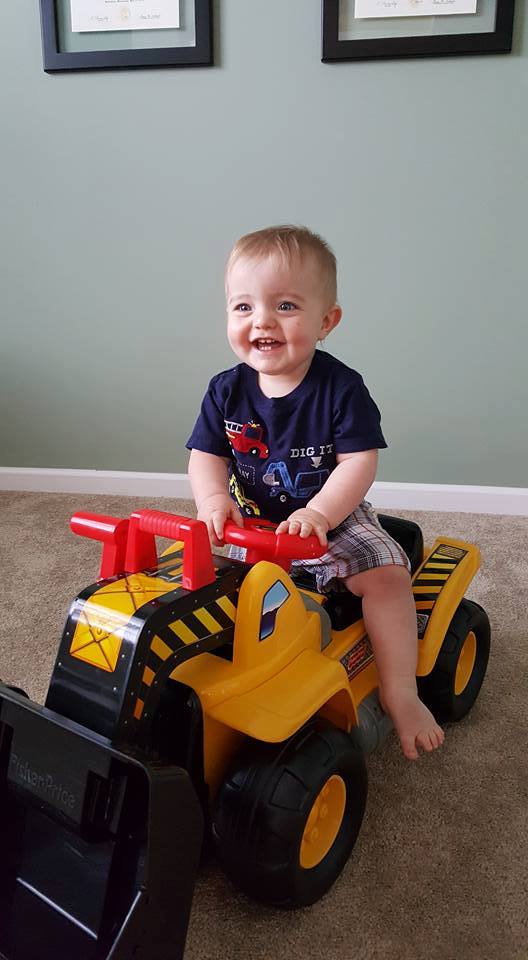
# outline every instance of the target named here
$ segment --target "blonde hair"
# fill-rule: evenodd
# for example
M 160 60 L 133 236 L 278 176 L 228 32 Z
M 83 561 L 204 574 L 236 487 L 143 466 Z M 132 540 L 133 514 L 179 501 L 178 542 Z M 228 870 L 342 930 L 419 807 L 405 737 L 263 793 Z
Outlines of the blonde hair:
M 259 258 L 276 255 L 281 258 L 285 263 L 289 264 L 296 259 L 302 260 L 307 254 L 312 254 L 320 270 L 323 283 L 326 289 L 330 303 L 334 304 L 337 299 L 337 262 L 333 251 L 322 237 L 303 226 L 285 224 L 262 229 L 242 236 L 234 245 L 227 260 L 225 273 L 226 278 L 234 264 L 240 257 Z

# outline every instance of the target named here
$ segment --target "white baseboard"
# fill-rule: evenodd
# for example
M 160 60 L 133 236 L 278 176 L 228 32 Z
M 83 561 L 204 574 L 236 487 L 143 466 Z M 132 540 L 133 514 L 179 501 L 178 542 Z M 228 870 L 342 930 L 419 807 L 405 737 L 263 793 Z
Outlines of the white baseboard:
M 11 490 L 62 493 L 77 493 L 111 495 L 136 496 L 148 498 L 169 497 L 175 499 L 192 499 L 192 493 L 186 474 L 135 472 L 76 469 L 28 468 L 8 468 L 0 467 L 0 490 Z
M 368 497 L 377 509 L 416 510 L 445 512 L 491 514 L 528 516 L 528 488 L 463 485 L 453 485 L 383 482 L 374 482 Z
M 185 474 L 90 470 L 23 468 L 0 467 L 0 490 L 87 494 L 117 495 L 143 497 L 148 500 L 160 497 L 176 499 L 192 499 L 189 481 Z M 388 482 L 377 481 L 369 491 L 368 498 L 377 509 L 481 513 L 528 516 L 528 488 Z

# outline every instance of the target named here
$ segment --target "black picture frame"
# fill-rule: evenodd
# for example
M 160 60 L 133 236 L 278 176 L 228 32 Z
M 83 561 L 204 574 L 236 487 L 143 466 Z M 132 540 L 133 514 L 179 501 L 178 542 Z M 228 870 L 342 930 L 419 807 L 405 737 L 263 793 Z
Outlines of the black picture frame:
M 58 0 L 40 0 L 43 61 L 44 72 L 93 69 L 131 68 L 171 66 L 175 67 L 196 66 L 207 66 L 213 64 L 212 0 L 194 0 L 195 28 L 195 46 L 184 46 L 142 47 L 127 49 L 99 49 L 70 52 L 60 49 L 57 9 Z
M 488 32 L 468 33 L 449 33 L 430 36 L 382 37 L 375 38 L 339 39 L 339 5 L 342 0 L 322 0 L 322 62 L 329 63 L 343 61 L 388 58 L 445 56 L 493 53 L 510 53 L 512 46 L 514 0 L 495 0 L 495 30 Z

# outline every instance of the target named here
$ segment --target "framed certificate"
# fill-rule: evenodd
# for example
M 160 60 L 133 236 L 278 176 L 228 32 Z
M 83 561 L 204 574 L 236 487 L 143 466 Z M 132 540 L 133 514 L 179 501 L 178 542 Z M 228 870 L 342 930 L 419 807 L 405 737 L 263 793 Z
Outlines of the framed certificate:
M 44 70 L 48 72 L 95 68 L 144 67 L 210 65 L 213 61 L 211 0 L 40 0 Z
M 495 53 L 511 52 L 514 8 L 514 0 L 322 0 L 322 62 L 364 59 Z

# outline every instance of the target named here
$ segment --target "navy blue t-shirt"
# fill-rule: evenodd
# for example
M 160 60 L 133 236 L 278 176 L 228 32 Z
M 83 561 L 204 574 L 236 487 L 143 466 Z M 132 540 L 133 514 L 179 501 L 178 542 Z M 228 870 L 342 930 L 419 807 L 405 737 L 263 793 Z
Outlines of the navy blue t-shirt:
M 381 430 L 379 410 L 369 393 L 360 374 L 327 353 L 316 351 L 306 377 L 289 395 L 276 398 L 267 398 L 258 386 L 258 373 L 243 363 L 212 378 L 187 447 L 230 459 L 230 493 L 244 515 L 261 517 L 277 522 L 287 518 L 293 511 L 302 507 L 319 491 L 336 465 L 336 454 L 358 452 L 387 446 Z

